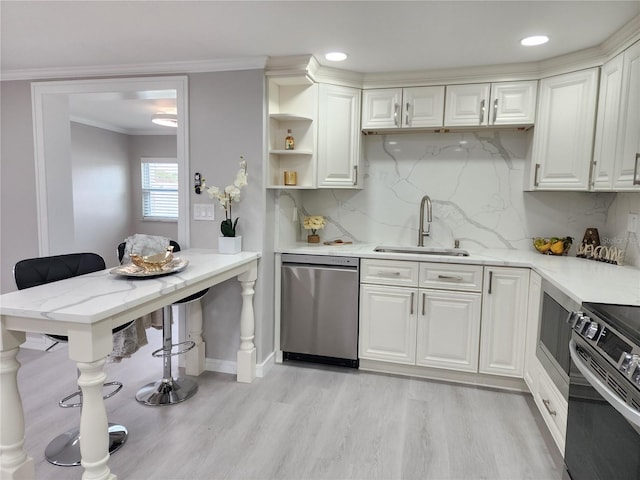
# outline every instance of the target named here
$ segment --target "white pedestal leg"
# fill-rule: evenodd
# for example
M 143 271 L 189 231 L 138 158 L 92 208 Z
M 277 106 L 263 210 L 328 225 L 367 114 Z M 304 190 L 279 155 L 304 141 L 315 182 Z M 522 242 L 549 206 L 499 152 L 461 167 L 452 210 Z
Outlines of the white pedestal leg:
M 255 332 L 255 322 L 253 305 L 254 287 L 257 276 L 257 261 L 249 271 L 237 277 L 240 282 L 242 287 L 242 302 L 240 328 L 240 338 L 241 342 L 239 351 L 237 353 L 237 382 L 250 383 L 256 378 L 256 348 L 253 341 Z
M 83 403 L 80 427 L 80 447 L 82 459 L 81 464 L 85 470 L 82 475 L 83 480 L 116 480 L 116 476 L 110 472 L 107 462 L 109 458 L 108 447 L 109 440 L 108 433 L 108 423 L 103 396 L 103 384 L 106 379 L 104 368 L 107 359 L 102 359 L 89 363 L 77 362 L 80 375 L 78 382 L 83 394 Z
M 203 328 L 202 307 L 200 300 L 196 300 L 185 305 L 186 313 L 186 324 L 187 336 L 186 340 L 192 340 L 196 346 L 185 354 L 185 373 L 188 375 L 199 376 L 205 369 L 205 344 L 202 337 Z
M 0 478 L 10 480 L 34 479 L 35 473 L 33 459 L 27 456 L 24 446 L 25 432 L 24 415 L 17 382 L 17 373 L 20 365 L 16 358 L 19 348 L 18 347 L 0 352 L 0 474 Z

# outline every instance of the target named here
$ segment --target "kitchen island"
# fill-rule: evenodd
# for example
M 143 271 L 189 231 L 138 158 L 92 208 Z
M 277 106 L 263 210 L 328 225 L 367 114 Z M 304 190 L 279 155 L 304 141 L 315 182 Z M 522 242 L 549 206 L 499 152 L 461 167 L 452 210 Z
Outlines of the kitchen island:
M 78 384 L 82 390 L 83 405 L 80 425 L 83 478 L 100 479 L 117 479 L 108 466 L 108 424 L 101 386 L 106 378 L 104 370 L 106 359 L 112 349 L 112 329 L 202 290 L 236 277 L 242 286 L 242 305 L 240 323 L 240 345 L 237 356 L 238 381 L 249 383 L 255 378 L 256 354 L 254 335 L 253 287 L 257 277 L 257 264 L 260 254 L 255 252 L 244 252 L 234 255 L 222 255 L 213 250 L 189 249 L 180 252 L 179 257 L 189 261 L 189 265 L 182 271 L 170 275 L 139 279 L 125 277 L 112 274 L 109 269 L 2 295 L 0 299 L 0 422 L 2 426 L 0 434 L 0 476 L 4 479 L 34 479 L 33 461 L 24 450 L 24 418 L 22 404 L 17 385 L 18 363 L 16 358 L 20 345 L 25 342 L 27 332 L 56 334 L 69 336 L 69 357 L 76 362 L 80 373 Z

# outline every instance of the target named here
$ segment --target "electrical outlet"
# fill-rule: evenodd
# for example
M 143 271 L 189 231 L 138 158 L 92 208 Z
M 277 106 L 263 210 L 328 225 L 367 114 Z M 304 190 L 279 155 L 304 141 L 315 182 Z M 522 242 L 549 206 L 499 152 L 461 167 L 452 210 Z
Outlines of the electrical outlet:
M 293 206 L 292 219 L 293 222 L 297 222 L 298 221 L 298 217 L 297 208 Z
M 638 214 L 629 213 L 628 216 L 628 222 L 627 231 L 631 233 L 636 233 L 638 232 L 638 228 L 639 216 Z

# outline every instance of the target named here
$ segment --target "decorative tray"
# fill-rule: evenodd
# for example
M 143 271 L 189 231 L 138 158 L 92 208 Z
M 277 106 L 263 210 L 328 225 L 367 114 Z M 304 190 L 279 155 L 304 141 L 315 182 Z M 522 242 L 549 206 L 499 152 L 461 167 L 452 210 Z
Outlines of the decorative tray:
M 146 278 L 172 274 L 183 270 L 188 265 L 189 261 L 185 259 L 175 258 L 170 262 L 162 266 L 157 270 L 153 271 L 145 269 L 132 263 L 113 268 L 110 272 L 111 274 L 129 277 Z

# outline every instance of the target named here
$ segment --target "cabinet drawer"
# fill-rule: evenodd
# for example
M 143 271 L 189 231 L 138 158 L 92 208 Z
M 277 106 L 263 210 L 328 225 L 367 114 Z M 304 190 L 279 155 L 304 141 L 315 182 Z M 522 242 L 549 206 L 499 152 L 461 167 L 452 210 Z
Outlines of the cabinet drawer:
M 540 366 L 537 383 L 537 387 L 534 396 L 535 401 L 542 416 L 560 451 L 564 453 L 568 408 L 568 404 L 544 371 Z
M 380 260 L 362 259 L 360 269 L 360 279 L 361 283 L 369 283 L 385 285 L 392 285 L 416 287 L 418 283 L 418 262 Z
M 419 277 L 420 281 L 419 286 L 422 288 L 427 288 L 466 291 L 482 291 L 483 266 L 430 263 L 420 263 L 420 268 Z

